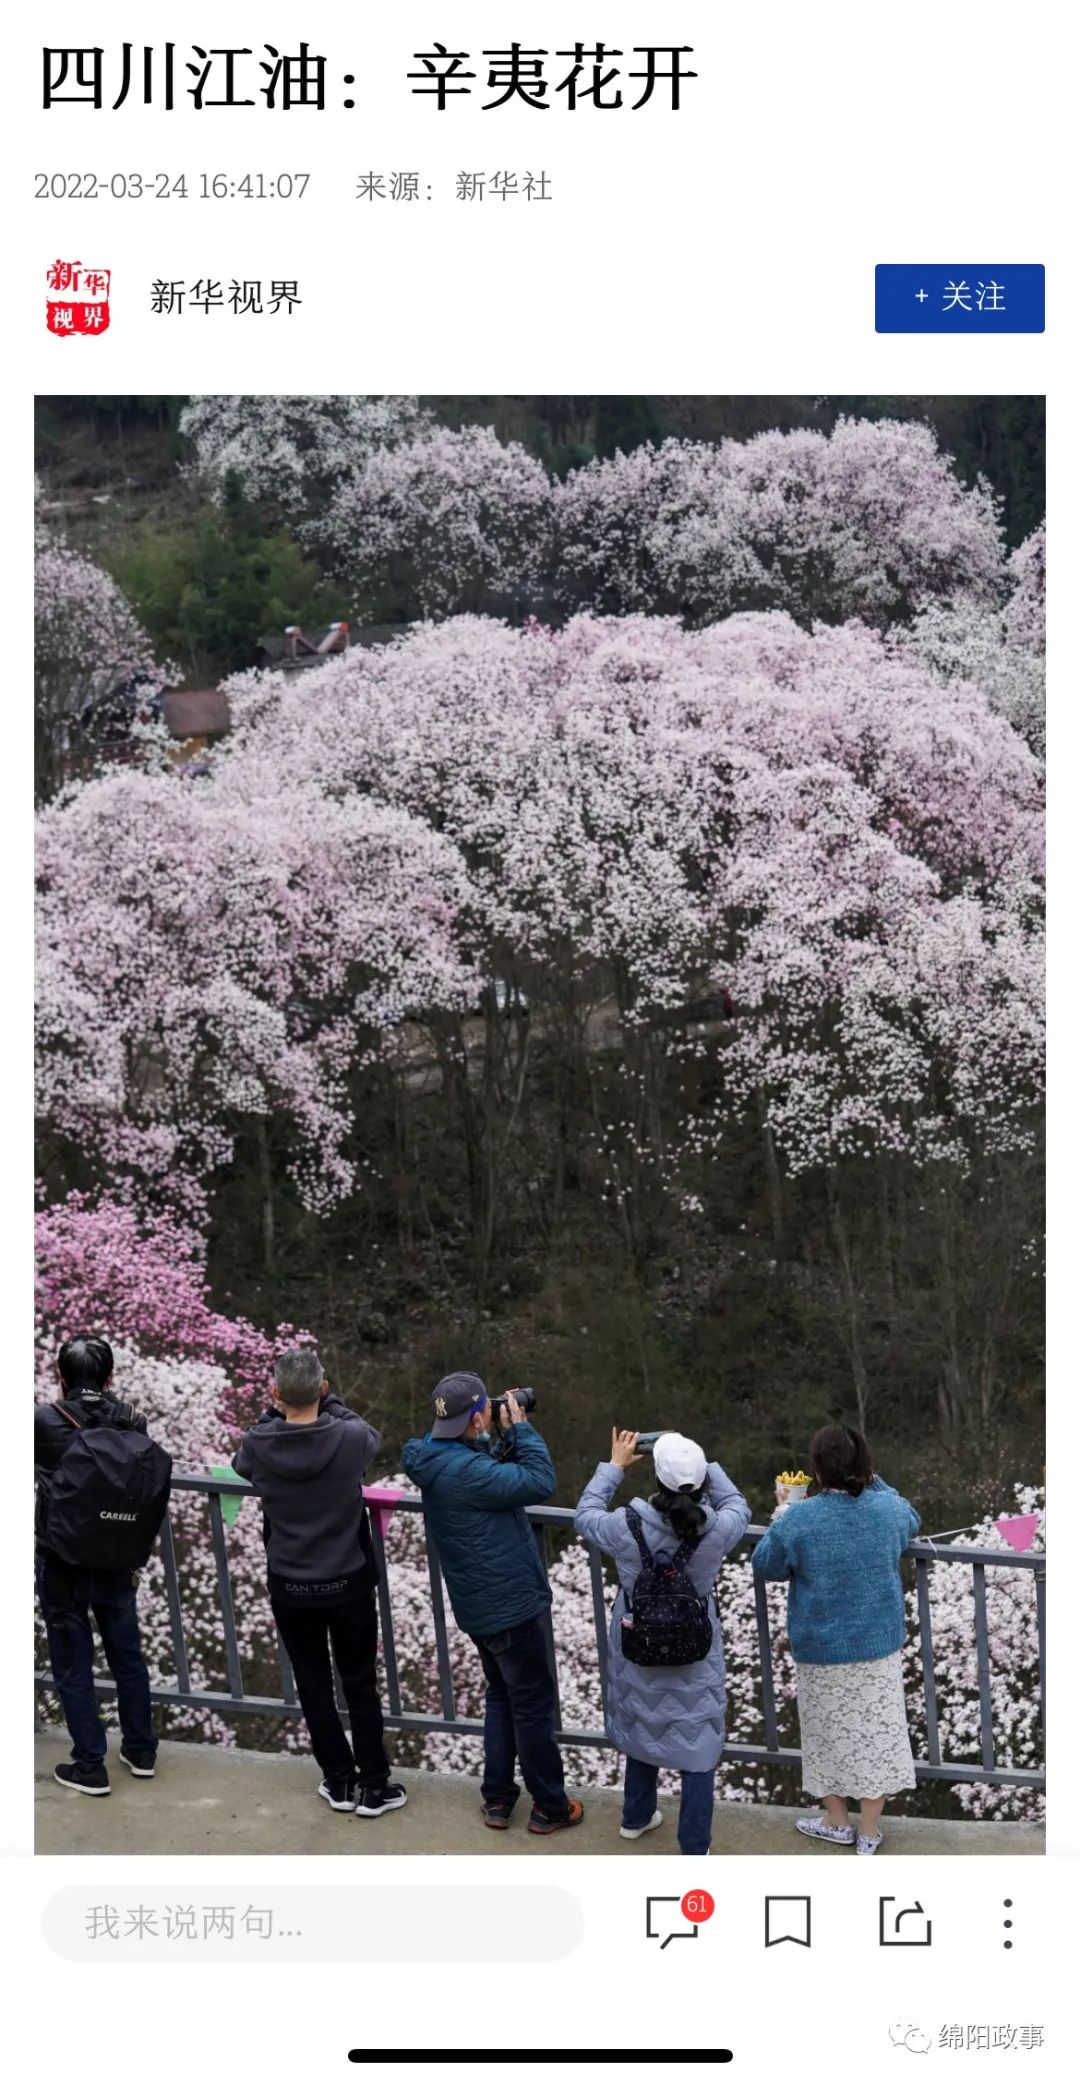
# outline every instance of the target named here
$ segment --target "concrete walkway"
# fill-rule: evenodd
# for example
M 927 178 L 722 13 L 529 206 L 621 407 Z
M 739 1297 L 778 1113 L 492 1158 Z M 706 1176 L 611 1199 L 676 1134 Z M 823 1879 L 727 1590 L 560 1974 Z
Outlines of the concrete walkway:
M 470 1776 L 403 1771 L 399 1777 L 409 1792 L 408 1807 L 377 1821 L 336 1814 L 316 1798 L 319 1775 L 311 1759 L 168 1742 L 161 1746 L 156 1779 L 135 1781 L 118 1761 L 115 1736 L 110 1747 L 111 1795 L 95 1800 L 63 1789 L 52 1778 L 54 1765 L 70 1756 L 66 1736 L 52 1729 L 38 1734 L 35 1746 L 36 1848 L 40 1854 L 476 1854 L 502 1856 L 522 1853 L 541 1860 L 586 1854 L 630 1856 L 677 1853 L 674 1798 L 664 1799 L 665 1825 L 638 1842 L 623 1841 L 618 1834 L 620 1795 L 613 1789 L 585 1791 L 586 1819 L 581 1826 L 548 1839 L 527 1835 L 524 1801 L 507 1833 L 487 1831 L 480 1822 L 478 1782 Z M 1039 1854 L 1045 1850 L 1042 1830 L 1032 1826 L 899 1818 L 889 1823 L 883 1854 Z M 795 1810 L 724 1802 L 717 1805 L 713 1854 L 797 1855 L 830 1860 L 843 1851 L 804 1840 L 792 1828 Z

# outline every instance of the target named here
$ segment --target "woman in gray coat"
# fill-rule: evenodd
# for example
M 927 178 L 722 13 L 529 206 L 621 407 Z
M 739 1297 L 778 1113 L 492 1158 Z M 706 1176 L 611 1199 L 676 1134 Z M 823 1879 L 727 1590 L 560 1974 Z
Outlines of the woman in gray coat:
M 726 1692 L 723 1647 L 714 1598 L 710 1598 L 713 1623 L 712 1645 L 706 1657 L 690 1665 L 657 1667 L 632 1663 L 623 1656 L 620 1637 L 628 1600 L 642 1567 L 642 1558 L 624 1508 L 609 1509 L 626 1468 L 642 1459 L 637 1450 L 638 1433 L 613 1430 L 611 1461 L 600 1463 L 578 1504 L 574 1522 L 579 1535 L 614 1557 L 620 1586 L 612 1615 L 606 1724 L 610 1738 L 626 1756 L 621 1837 L 636 1839 L 663 1822 L 656 1801 L 659 1769 L 677 1769 L 683 1777 L 677 1840 L 682 1854 L 703 1855 L 710 1850 L 715 1776 L 725 1741 Z M 668 1433 L 657 1438 L 653 1457 L 658 1486 L 649 1501 L 634 1502 L 648 1549 L 658 1559 L 670 1558 L 685 1540 L 694 1544 L 685 1569 L 697 1593 L 710 1596 L 721 1561 L 738 1542 L 750 1521 L 750 1508 L 717 1463 L 708 1464 L 701 1448 L 681 1435 Z

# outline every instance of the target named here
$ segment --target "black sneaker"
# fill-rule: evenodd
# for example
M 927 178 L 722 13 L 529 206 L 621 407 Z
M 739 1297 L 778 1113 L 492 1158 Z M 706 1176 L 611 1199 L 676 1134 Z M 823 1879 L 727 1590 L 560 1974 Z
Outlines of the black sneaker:
M 528 1832 L 539 1835 L 547 1835 L 576 1826 L 582 1822 L 584 1814 L 583 1804 L 578 1799 L 569 1799 L 564 1811 L 555 1815 L 550 1815 L 534 1805 L 530 1815 Z
M 121 1746 L 119 1757 L 135 1778 L 154 1778 L 156 1770 L 156 1754 L 133 1751 L 129 1752 Z
M 104 1766 L 90 1767 L 71 1762 L 57 1765 L 54 1769 L 53 1777 L 60 1785 L 90 1796 L 109 1796 L 111 1789 L 107 1770 Z
M 484 1800 L 481 1805 L 483 1821 L 490 1829 L 505 1830 L 509 1828 L 512 1812 L 512 1806 L 506 1802 Z
M 380 1785 L 359 1788 L 355 1807 L 357 1815 L 371 1818 L 378 1817 L 387 1812 L 405 1807 L 408 1799 L 405 1789 L 398 1784 L 389 1781 Z
M 356 1793 L 355 1784 L 347 1778 L 328 1780 L 324 1778 L 317 1792 L 320 1797 L 328 1803 L 332 1810 L 351 1813 L 356 1808 Z

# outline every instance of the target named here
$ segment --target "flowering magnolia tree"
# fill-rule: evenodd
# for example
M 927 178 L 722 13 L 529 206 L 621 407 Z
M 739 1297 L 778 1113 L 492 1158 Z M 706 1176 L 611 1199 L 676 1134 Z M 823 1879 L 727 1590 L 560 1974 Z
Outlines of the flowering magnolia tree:
M 1009 561 L 1010 594 L 1005 609 L 1005 631 L 1009 642 L 1035 653 L 1044 653 L 1046 640 L 1046 525 L 1040 525 L 1012 554 Z
M 690 1094 L 691 1141 L 753 1094 L 761 1098 L 792 1168 L 879 1148 L 962 1159 L 970 1131 L 1008 1147 L 1020 1138 L 1039 1079 L 1041 806 L 1039 770 L 1026 746 L 967 682 L 943 684 L 857 625 L 807 634 L 785 616 L 744 616 L 696 634 L 655 618 L 576 619 L 560 634 L 463 618 L 309 675 L 301 691 L 274 677 L 252 677 L 232 690 L 237 727 L 225 764 L 241 776 L 248 762 L 283 764 L 333 798 L 369 795 L 429 822 L 458 850 L 469 880 L 458 929 L 488 981 L 527 975 L 531 999 L 568 1038 L 585 1038 L 598 1000 L 615 1005 L 626 1073 L 625 1108 L 593 1123 L 617 1170 L 607 1175 L 617 1195 L 640 1166 L 668 1164 L 657 1080 Z M 710 987 L 726 990 L 739 1016 L 721 1036 L 677 1038 L 662 1017 Z M 695 1112 L 686 1063 L 709 1060 L 711 1115 Z M 997 1067 L 980 1085 L 979 1056 Z
M 986 1570 L 986 1590 L 991 1706 L 997 1764 L 1036 1769 L 1046 1758 L 1040 1694 L 1035 1576 L 1032 1570 L 1004 1565 Z M 961 1563 L 932 1563 L 928 1575 L 930 1616 L 935 1647 L 935 1673 L 940 1744 L 943 1757 L 979 1764 L 981 1758 L 979 1699 L 972 1572 Z M 964 1810 L 974 1817 L 1035 1818 L 1043 1814 L 1043 1798 L 1026 1791 L 979 1782 L 957 1785 L 953 1792 Z M 908 1594 L 909 1641 L 905 1660 L 909 1702 L 920 1743 L 925 1744 L 925 1701 L 917 1639 L 916 1595 Z M 1041 1559 L 1045 1549 L 1045 1504 L 1043 1491 L 1017 1485 L 1012 1499 L 1002 1502 L 1007 1515 L 1037 1515 L 1038 1524 L 1031 1548 Z M 951 1538 L 949 1547 L 997 1550 L 1007 1559 L 1013 1552 L 989 1516 L 964 1535 Z
M 310 1207 L 323 1208 L 352 1188 L 356 1174 L 341 1145 L 350 1114 L 349 1075 L 411 1009 L 464 999 L 470 979 L 452 938 L 462 898 L 460 867 L 452 846 L 397 806 L 315 792 L 257 761 L 241 776 L 230 768 L 205 782 L 117 769 L 43 812 L 38 825 L 38 1068 L 40 1112 L 94 1163 L 102 1184 L 202 1221 L 207 1180 L 231 1156 L 237 1125 L 281 1113 L 290 1125 L 295 1176 Z
M 968 600 L 955 604 L 939 601 L 926 602 L 912 622 L 897 633 L 898 644 L 944 679 L 972 682 L 1041 756 L 1045 749 L 1045 529 L 1039 528 L 1008 559 L 1008 596 L 1000 607 Z
M 694 1167 L 717 1151 L 732 1113 L 759 1107 L 790 1171 L 883 1150 L 963 1164 L 973 1139 L 985 1150 L 1022 1147 L 1040 1074 L 1039 774 L 1029 750 L 968 683 L 931 676 L 857 625 L 807 634 L 786 618 L 745 616 L 695 635 L 659 619 L 575 620 L 560 635 L 465 617 L 304 676 L 248 676 L 231 689 L 237 730 L 202 781 L 118 770 L 44 812 L 39 824 L 39 1111 L 97 1167 L 105 1184 L 201 1221 L 212 1176 L 230 1158 L 238 1124 L 278 1113 L 291 1124 L 294 1178 L 315 1210 L 356 1188 L 363 1075 L 378 1063 L 406 1080 L 423 1027 L 472 1154 L 476 1223 L 490 1239 L 498 1211 L 497 1155 L 529 1095 L 529 1053 L 541 1031 L 577 1066 L 586 1112 L 575 1133 L 595 1153 L 596 1183 L 635 1253 L 655 1194 L 695 1203 Z M 673 1017 L 703 993 L 722 991 L 739 1016 L 712 1033 Z M 495 1016 L 500 995 L 525 975 L 536 1016 L 530 1032 Z M 463 1067 L 481 1045 L 493 1060 L 478 1102 Z M 482 1045 L 468 1009 L 484 986 Z
M 573 471 L 554 496 L 559 592 L 565 601 L 610 610 L 674 613 L 701 624 L 747 608 L 784 608 L 802 621 L 860 619 L 882 627 L 908 616 L 925 597 L 995 602 L 1003 589 L 1005 554 L 998 504 L 985 480 L 964 489 L 930 428 L 919 423 L 841 419 L 830 435 L 807 430 L 762 433 L 745 442 L 700 443 L 672 440 Z
M 157 665 L 148 637 L 113 579 L 98 565 L 39 528 L 36 541 L 34 615 L 36 736 L 39 794 L 46 794 L 62 778 L 66 757 L 81 729 L 109 711 L 119 698 L 152 709 L 161 693 L 179 678 L 174 667 Z
M 276 1117 L 300 1198 L 316 1212 L 357 1191 L 389 1201 L 398 1224 L 425 1223 L 416 1080 L 433 1090 L 462 1157 L 461 1221 L 482 1289 L 507 1209 L 526 1197 L 532 1226 L 553 1230 L 571 1167 L 637 1279 L 669 1217 L 703 1215 L 732 1138 L 757 1123 L 767 1182 L 882 1158 L 957 1174 L 1031 1147 L 1042 1072 L 1041 773 L 1031 750 L 968 682 L 941 679 L 859 624 L 808 632 L 783 615 L 738 617 L 696 633 L 659 618 L 576 618 L 560 633 L 461 617 L 310 672 L 299 685 L 280 675 L 246 675 L 229 689 L 236 727 L 202 779 L 116 771 L 49 809 L 40 820 L 39 1102 L 41 1114 L 109 1191 L 203 1227 L 215 1180 L 244 1135 L 262 1139 Z M 406 1125 L 412 1165 L 380 1170 L 367 1125 L 389 1119 Z M 267 1265 L 275 1226 L 272 1179 L 262 1201 Z M 856 1400 L 865 1417 L 867 1371 L 852 1353 Z M 563 1095 L 553 1133 L 547 1097 L 553 1066 Z M 832 1215 L 842 1270 L 852 1257 Z
M 511 603 L 527 604 L 545 566 L 550 528 L 551 484 L 542 466 L 517 442 L 501 443 L 492 429 L 468 427 L 455 431 L 433 426 L 411 441 L 376 450 L 339 486 L 324 518 L 308 525 L 304 539 L 321 550 L 342 582 L 377 600 L 389 593 L 408 602 L 412 617 L 433 617 Z
M 186 1232 L 160 1215 L 149 1224 L 140 1220 L 130 1206 L 108 1198 L 95 1203 L 77 1192 L 38 1212 L 35 1222 L 37 1309 L 40 1326 L 40 1355 L 46 1389 L 51 1385 L 53 1352 L 65 1338 L 96 1333 L 122 1343 L 127 1351 L 184 1370 L 190 1362 L 223 1385 L 219 1423 L 227 1429 L 262 1408 L 276 1353 L 295 1338 L 292 1326 L 281 1326 L 273 1341 L 243 1318 L 232 1317 L 211 1308 L 202 1263 Z
M 219 503 L 232 484 L 245 498 L 295 522 L 306 521 L 323 510 L 337 489 L 360 471 L 372 454 L 413 438 L 429 423 L 429 415 L 413 396 L 204 396 L 192 398 L 182 411 L 179 424 L 193 451 L 192 470 Z

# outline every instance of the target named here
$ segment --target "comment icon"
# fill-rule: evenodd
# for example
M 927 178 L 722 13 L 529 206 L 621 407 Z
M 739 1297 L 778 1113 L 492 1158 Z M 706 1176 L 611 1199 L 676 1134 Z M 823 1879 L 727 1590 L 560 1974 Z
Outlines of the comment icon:
M 662 1951 L 674 1940 L 697 1939 L 701 1924 L 712 1915 L 713 1903 L 707 1892 L 688 1892 L 681 1897 L 677 1895 L 651 1896 L 646 1897 L 646 1938 L 659 1940 Z

